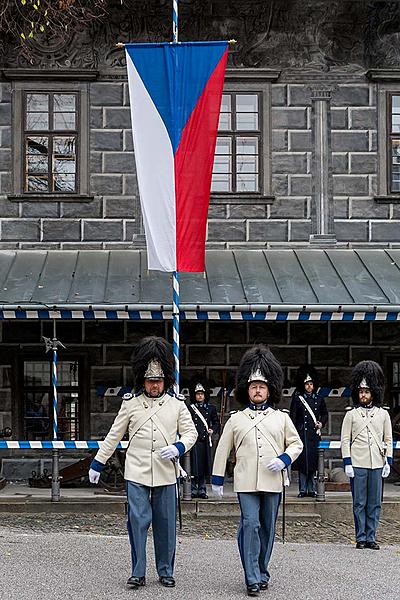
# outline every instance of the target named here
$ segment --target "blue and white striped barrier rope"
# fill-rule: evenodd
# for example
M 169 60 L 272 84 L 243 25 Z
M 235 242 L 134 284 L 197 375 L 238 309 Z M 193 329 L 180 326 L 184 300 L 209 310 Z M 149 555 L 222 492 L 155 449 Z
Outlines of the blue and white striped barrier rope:
M 275 311 L 190 311 L 180 310 L 179 315 L 180 320 L 185 321 L 277 321 L 308 321 L 312 322 L 329 321 L 400 321 L 400 312 L 311 312 L 305 311 L 299 312 Z M 0 320 L 29 319 L 83 320 L 136 320 L 140 321 L 153 320 L 160 321 L 173 319 L 173 311 L 169 310 L 75 310 L 66 309 L 56 310 L 35 310 L 22 309 L 18 310 L 0 310 Z
M 53 449 L 78 450 L 89 450 L 102 448 L 103 441 L 90 440 L 88 441 L 62 441 L 58 440 L 46 441 L 31 441 L 27 440 L 17 441 L 0 440 L 0 449 L 40 450 Z M 319 443 L 319 447 L 325 449 L 340 449 L 340 441 L 336 440 L 336 441 L 323 440 Z M 117 445 L 117 449 L 127 449 L 129 441 L 122 441 Z M 393 442 L 393 449 L 400 450 L 400 441 Z

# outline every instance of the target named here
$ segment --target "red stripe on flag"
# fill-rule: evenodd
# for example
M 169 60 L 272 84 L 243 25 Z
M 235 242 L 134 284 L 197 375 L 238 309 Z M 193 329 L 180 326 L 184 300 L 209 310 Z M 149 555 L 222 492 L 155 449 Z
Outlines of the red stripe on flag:
M 228 48 L 214 70 L 183 131 L 175 157 L 176 220 L 176 249 L 177 271 L 200 272 L 205 270 L 205 238 L 213 164 L 224 77 L 228 52 Z

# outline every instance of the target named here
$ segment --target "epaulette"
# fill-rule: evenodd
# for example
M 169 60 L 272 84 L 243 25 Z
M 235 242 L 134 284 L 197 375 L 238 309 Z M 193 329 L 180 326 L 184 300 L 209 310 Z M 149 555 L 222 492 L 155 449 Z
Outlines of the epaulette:
M 185 397 L 184 395 L 179 393 L 180 394 L 175 394 L 175 397 L 179 400 L 184 402 L 186 398 Z
M 132 399 L 135 396 L 131 393 L 125 393 L 122 397 L 122 398 L 124 401 L 128 401 Z
M 354 406 L 346 406 L 345 409 L 345 411 L 349 411 L 354 409 Z
M 279 410 L 281 412 L 285 413 L 290 415 L 290 411 L 288 409 L 284 408 L 282 409 L 276 409 Z
M 391 410 L 390 409 L 390 406 L 386 405 L 383 405 L 381 408 L 387 411 Z
M 229 415 L 231 416 L 239 412 L 238 410 L 232 410 L 234 411 L 229 411 Z

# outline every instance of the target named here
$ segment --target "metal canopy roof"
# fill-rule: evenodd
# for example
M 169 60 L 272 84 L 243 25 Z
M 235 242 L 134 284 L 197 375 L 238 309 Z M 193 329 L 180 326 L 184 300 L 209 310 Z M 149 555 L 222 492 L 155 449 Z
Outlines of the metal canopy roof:
M 181 310 L 273 311 L 290 310 L 317 312 L 322 310 L 339 311 L 400 311 L 400 250 L 382 249 L 351 250 L 347 249 L 301 249 L 295 250 L 212 250 L 207 252 L 206 273 L 181 273 Z M 146 252 L 137 250 L 28 251 L 24 250 L 4 251 L 0 252 L 0 310 L 49 308 L 79 310 L 94 309 L 171 310 L 171 274 L 147 270 Z

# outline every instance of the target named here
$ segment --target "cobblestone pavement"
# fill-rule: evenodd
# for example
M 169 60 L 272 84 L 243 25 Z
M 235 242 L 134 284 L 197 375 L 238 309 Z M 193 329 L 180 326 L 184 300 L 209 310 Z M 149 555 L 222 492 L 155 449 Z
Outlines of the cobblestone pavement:
M 94 534 L 85 529 L 86 533 L 64 533 L 65 529 L 75 526 L 61 518 L 45 526 L 53 529 L 44 533 L 38 529 L 44 525 L 34 519 L 14 521 L 13 527 L 22 528 L 14 531 L 0 524 L 0 600 L 205 600 L 237 600 L 246 598 L 244 581 L 236 541 L 232 539 L 204 539 L 205 533 L 197 531 L 196 536 L 185 535 L 178 539 L 175 575 L 177 584 L 175 589 L 165 589 L 159 584 L 155 568 L 153 546 L 149 538 L 146 577 L 146 586 L 134 591 L 126 588 L 126 580 L 130 573 L 130 554 L 127 536 Z M 271 580 L 269 590 L 260 594 L 260 599 L 286 600 L 300 598 L 305 600 L 398 600 L 400 584 L 399 560 L 400 545 L 383 546 L 380 552 L 356 550 L 350 543 L 282 543 L 276 542 L 270 564 Z
M 19 515 L 3 513 L 0 516 L 0 533 L 4 530 L 16 532 L 70 533 L 95 534 L 107 536 L 126 536 L 126 521 L 124 516 L 118 515 L 89 515 L 61 514 L 33 514 Z M 292 520 L 286 524 L 286 538 L 287 542 L 308 543 L 354 543 L 354 529 L 352 523 L 301 521 L 301 515 L 296 522 Z M 211 520 L 199 519 L 184 515 L 182 530 L 177 532 L 179 537 L 191 537 L 209 539 L 230 539 L 235 538 L 237 529 L 237 519 L 215 519 Z M 395 545 L 400 543 L 400 518 L 391 522 L 381 520 L 378 536 L 379 541 L 383 544 Z M 277 525 L 277 539 L 281 538 L 281 523 Z

